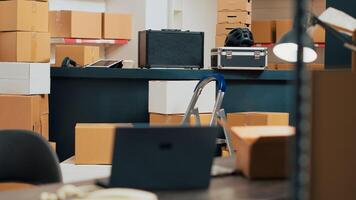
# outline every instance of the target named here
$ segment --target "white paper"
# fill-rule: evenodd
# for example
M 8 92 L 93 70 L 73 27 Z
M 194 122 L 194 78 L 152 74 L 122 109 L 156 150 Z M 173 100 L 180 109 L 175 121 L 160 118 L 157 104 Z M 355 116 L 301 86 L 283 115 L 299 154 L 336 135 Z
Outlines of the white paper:
M 323 22 L 334 26 L 343 28 L 350 31 L 350 32 L 354 32 L 356 29 L 356 19 L 349 15 L 341 11 L 331 7 L 330 7 L 322 13 L 319 17 L 319 19 Z M 339 31 L 351 36 L 353 35 L 351 33 L 339 30 Z

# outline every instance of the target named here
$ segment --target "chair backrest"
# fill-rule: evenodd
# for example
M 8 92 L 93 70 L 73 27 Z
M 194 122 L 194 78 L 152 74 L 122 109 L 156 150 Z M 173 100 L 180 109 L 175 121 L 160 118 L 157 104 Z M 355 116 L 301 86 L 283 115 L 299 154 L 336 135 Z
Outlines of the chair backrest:
M 19 182 L 28 183 L 36 185 L 43 184 L 60 182 L 62 181 L 62 177 L 57 156 L 53 151 L 47 141 L 46 141 L 40 136 L 30 131 L 18 130 L 4 130 L 0 132 L 0 182 Z

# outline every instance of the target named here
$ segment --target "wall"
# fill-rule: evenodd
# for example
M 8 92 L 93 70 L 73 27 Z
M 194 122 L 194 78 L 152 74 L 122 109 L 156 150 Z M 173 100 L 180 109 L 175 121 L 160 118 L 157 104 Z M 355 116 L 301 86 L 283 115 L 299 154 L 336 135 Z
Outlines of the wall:
M 182 29 L 185 30 L 197 31 L 201 31 L 205 32 L 205 39 L 204 60 L 204 64 L 206 67 L 210 67 L 210 50 L 215 47 L 215 36 L 216 32 L 217 14 L 217 4 L 216 0 L 183 0 L 182 11 L 183 18 L 182 23 Z

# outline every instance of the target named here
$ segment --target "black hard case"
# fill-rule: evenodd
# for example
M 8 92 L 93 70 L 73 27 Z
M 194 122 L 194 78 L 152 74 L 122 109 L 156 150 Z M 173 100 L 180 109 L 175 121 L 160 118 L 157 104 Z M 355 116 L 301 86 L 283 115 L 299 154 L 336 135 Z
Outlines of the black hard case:
M 220 48 L 215 48 L 211 50 L 211 64 L 212 68 L 219 69 L 244 70 L 263 70 L 267 68 L 268 64 L 268 52 L 267 48 L 263 47 L 218 47 Z
M 146 30 L 139 32 L 139 46 L 138 50 L 139 60 L 139 67 L 152 68 L 204 68 L 204 32 L 195 32 L 175 30 Z

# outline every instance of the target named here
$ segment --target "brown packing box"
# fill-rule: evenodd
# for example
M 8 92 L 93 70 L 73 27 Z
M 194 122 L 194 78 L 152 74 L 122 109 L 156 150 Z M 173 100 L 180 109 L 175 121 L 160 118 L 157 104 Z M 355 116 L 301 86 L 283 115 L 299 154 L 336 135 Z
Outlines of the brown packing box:
M 224 47 L 226 38 L 226 35 L 218 35 L 215 37 L 216 47 Z
M 49 11 L 49 31 L 52 37 L 56 37 L 79 38 L 102 38 L 102 17 L 101 13 L 88 12 L 74 11 Z
M 354 50 L 352 53 L 352 68 L 353 72 L 356 72 L 356 53 Z M 353 36 L 353 41 L 356 42 L 356 31 L 355 29 Z
M 102 37 L 106 39 L 132 39 L 132 15 L 128 14 L 110 13 L 104 13 L 102 14 L 103 22 L 103 26 Z
M 283 36 L 285 34 L 291 30 L 292 28 L 293 22 L 290 20 L 280 20 L 276 21 L 276 42 L 278 42 Z
M 252 0 L 218 0 L 218 11 L 235 11 L 239 10 L 246 11 L 251 11 L 252 9 Z
M 75 164 L 112 164 L 112 154 L 115 134 L 116 128 L 123 127 L 132 127 L 132 124 L 115 124 L 93 123 L 77 123 L 75 129 Z
M 35 62 L 48 63 L 50 60 L 50 40 L 49 33 L 24 32 L 0 32 L 0 62 Z
M 56 149 L 56 143 L 54 142 L 49 142 L 49 144 L 55 153 Z
M 325 30 L 321 27 L 318 25 L 315 28 L 315 29 L 312 35 L 312 38 L 315 43 L 325 43 L 325 36 L 326 38 Z
M 288 164 L 289 160 L 288 155 L 288 148 L 289 141 L 293 136 L 294 132 L 294 128 L 289 126 L 250 126 L 248 127 L 232 127 L 232 132 L 236 135 L 238 148 L 236 151 L 236 163 L 238 167 L 246 177 L 253 179 L 288 178 Z
M 33 131 L 42 135 L 46 139 L 48 139 L 48 117 L 49 113 L 48 106 L 48 95 L 34 95 L 30 96 L 10 95 L 0 95 L 0 129 L 13 129 L 28 130 Z
M 183 115 L 182 114 L 178 114 L 174 115 L 175 114 L 170 115 L 151 113 L 150 114 L 150 125 L 179 125 L 181 124 L 183 119 Z M 210 120 L 212 115 L 210 114 L 200 114 L 200 119 L 201 125 L 209 125 Z M 192 125 L 196 125 L 196 120 L 195 116 L 191 115 L 189 120 L 189 124 Z
M 225 36 L 229 34 L 229 32 L 236 28 L 249 28 L 249 25 L 245 24 L 238 23 L 236 24 L 217 24 L 216 27 L 216 35 L 223 35 Z
M 18 1 L 0 1 L 0 31 L 22 31 L 43 32 L 48 32 L 48 2 L 30 1 L 16 0 Z
M 356 73 L 348 70 L 339 70 L 337 71 L 314 71 L 311 76 L 312 84 L 312 106 L 311 157 L 311 165 L 310 169 L 311 177 L 310 181 L 311 191 L 310 199 L 316 200 L 355 199 L 356 195 L 355 185 L 356 175 L 355 171 L 356 167 L 356 128 L 355 124 L 356 120 L 356 94 L 355 90 L 356 82 Z
M 246 11 L 235 11 L 233 12 L 218 12 L 218 16 L 217 23 L 227 23 L 234 24 L 238 23 L 247 24 L 251 24 L 252 20 L 251 19 L 251 13 Z
M 312 63 L 310 64 L 306 64 L 306 67 L 310 70 L 323 70 L 325 69 L 325 65 L 324 64 Z M 292 63 L 288 64 L 277 64 L 276 67 L 277 70 L 294 70 L 295 66 L 295 64 L 291 64 Z
M 276 26 L 275 21 L 253 21 L 251 27 L 255 43 L 274 43 L 275 41 L 275 30 Z
M 91 64 L 100 59 L 100 50 L 98 46 L 92 46 L 72 45 L 57 45 L 55 49 L 55 58 L 56 64 L 54 65 L 58 67 L 62 64 L 61 63 L 65 57 L 69 57 L 74 60 L 75 60 L 78 65 L 82 66 L 86 65 Z
M 285 126 L 289 125 L 289 113 L 269 112 L 242 112 L 238 113 L 228 113 L 227 116 L 227 123 L 229 127 L 238 126 Z M 235 149 L 237 149 L 237 140 L 236 135 L 232 134 L 231 137 L 234 148 Z

